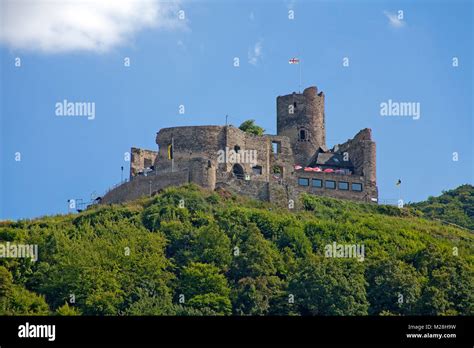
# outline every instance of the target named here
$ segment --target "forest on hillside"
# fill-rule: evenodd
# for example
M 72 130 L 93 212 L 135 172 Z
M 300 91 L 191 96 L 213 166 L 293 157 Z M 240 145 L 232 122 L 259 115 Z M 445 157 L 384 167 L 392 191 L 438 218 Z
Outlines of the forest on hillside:
M 425 201 L 411 204 L 411 206 L 423 212 L 426 217 L 438 219 L 449 222 L 474 231 L 474 186 L 470 185 L 462 185 L 455 189 L 446 191 L 439 197 L 430 197 Z
M 0 315 L 474 315 L 473 233 L 432 220 L 432 216 L 442 216 L 460 225 L 472 228 L 473 188 L 467 185 L 421 204 L 399 208 L 391 206 L 364 204 L 306 195 L 302 199 L 303 210 L 293 211 L 223 192 L 208 192 L 190 185 L 166 190 L 154 196 L 123 205 L 95 206 L 81 213 L 46 217 L 30 220 L 0 222 L 0 244 L 38 244 L 39 259 L 35 262 L 27 258 L 0 258 Z M 357 249 L 357 255 L 346 253 Z

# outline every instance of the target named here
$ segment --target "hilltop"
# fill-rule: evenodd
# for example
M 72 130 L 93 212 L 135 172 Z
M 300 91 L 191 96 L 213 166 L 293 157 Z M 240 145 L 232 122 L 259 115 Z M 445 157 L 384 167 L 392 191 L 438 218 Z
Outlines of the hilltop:
M 411 204 L 411 206 L 423 212 L 425 216 L 434 219 L 440 219 L 463 227 L 474 231 L 474 186 L 465 184 L 455 189 L 443 192 L 441 196 L 437 197 L 429 197 L 427 201 Z
M 367 204 L 305 195 L 301 197 L 303 210 L 295 211 L 279 208 L 275 205 L 238 196 L 225 191 L 211 192 L 192 185 L 165 189 L 154 196 L 119 205 L 98 205 L 80 213 L 0 223 L 0 243 L 38 244 L 39 260 L 0 258 L 0 315 L 343 315 L 474 315 L 473 261 L 474 237 L 472 232 L 430 219 L 433 211 L 442 212 L 432 207 L 445 205 L 443 196 L 401 209 L 391 206 Z M 462 206 L 472 224 L 472 187 L 462 187 L 446 194 L 452 197 L 446 205 Z M 363 253 L 363 258 L 348 254 L 352 249 Z M 455 223 L 470 226 L 468 221 L 457 219 Z

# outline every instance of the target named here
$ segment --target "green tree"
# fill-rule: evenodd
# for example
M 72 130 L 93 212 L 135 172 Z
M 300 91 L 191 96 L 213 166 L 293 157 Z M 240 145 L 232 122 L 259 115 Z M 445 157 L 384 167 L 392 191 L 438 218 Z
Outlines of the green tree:
M 452 250 L 443 250 L 438 247 L 431 245 L 415 254 L 413 258 L 414 264 L 424 276 L 428 278 L 427 284 L 423 291 L 418 310 L 419 314 L 428 315 L 474 315 L 474 283 L 473 279 L 474 273 L 473 268 L 462 257 L 453 255 Z
M 293 295 L 296 309 L 302 315 L 367 315 L 368 303 L 366 297 L 366 283 L 364 279 L 363 266 L 358 261 L 352 260 L 343 260 L 320 257 L 311 257 L 301 261 L 301 269 L 290 281 L 288 291 L 289 295 Z
M 161 316 L 166 315 L 175 315 L 175 311 L 171 300 L 168 296 L 160 296 L 152 291 L 148 291 L 142 288 L 140 288 L 135 291 L 135 299 L 124 312 L 126 315 L 139 316 L 145 316 L 157 315 Z
M 231 313 L 231 303 L 229 297 L 230 291 L 225 276 L 221 274 L 216 266 L 210 264 L 198 263 L 192 263 L 183 269 L 179 285 L 179 290 L 184 297 L 187 305 L 200 310 L 207 308 L 212 310 L 217 314 L 226 315 Z
M 413 312 L 421 295 L 421 291 L 424 280 L 423 276 L 417 272 L 415 268 L 399 260 L 387 259 L 378 262 L 367 269 L 368 292 L 367 296 L 370 303 L 369 314 L 378 315 L 385 311 L 395 314 L 407 315 Z
M 228 269 L 231 259 L 231 249 L 230 240 L 224 232 L 216 225 L 202 226 L 197 232 L 193 244 L 193 249 L 194 259 L 200 262 L 213 264 L 220 269 L 225 271 Z
M 474 231 L 474 186 L 466 184 L 467 185 L 462 185 L 455 189 L 443 192 L 439 197 L 431 197 L 426 201 L 411 204 L 411 206 L 422 211 L 427 217 L 439 219 L 459 225 Z
M 305 257 L 311 254 L 312 250 L 312 246 L 310 241 L 301 228 L 296 226 L 292 226 L 284 229 L 278 241 L 279 248 L 282 249 L 286 247 L 290 248 L 297 256 L 301 257 Z
M 172 276 L 167 269 L 169 262 L 165 256 L 164 250 L 166 239 L 159 233 L 151 233 L 142 226 L 137 226 L 135 220 L 120 219 L 116 221 L 106 219 L 102 221 L 96 221 L 93 229 L 89 222 L 85 221 L 78 224 L 77 229 L 70 232 L 76 234 L 72 238 L 61 231 L 54 231 L 56 247 L 58 251 L 52 255 L 48 263 L 40 262 L 33 278 L 34 290 L 45 295 L 52 308 L 56 308 L 63 305 L 65 300 L 69 300 L 70 296 L 75 296 L 75 306 L 86 315 L 116 315 L 123 311 L 132 302 L 138 289 L 153 291 L 159 296 L 171 298 L 171 290 L 168 286 L 171 280 Z
M 276 276 L 262 276 L 255 278 L 243 278 L 238 281 L 232 295 L 233 299 L 233 306 L 235 314 L 242 315 L 266 315 L 270 313 L 271 307 L 283 294 L 283 281 Z
M 9 299 L 13 291 L 12 275 L 6 267 L 0 266 L 0 315 L 5 315 L 9 304 Z
M 0 300 L 5 298 L 9 296 L 11 294 L 13 285 L 12 282 L 12 276 L 10 272 L 5 267 L 1 266 L 0 267 Z
M 228 295 L 220 295 L 216 293 L 207 293 L 203 294 L 199 294 L 192 297 L 188 302 L 191 307 L 199 310 L 203 312 L 207 310 L 210 311 L 216 315 L 227 315 L 231 314 L 231 302 Z
M 245 132 L 256 135 L 263 135 L 265 131 L 263 128 L 255 124 L 255 120 L 245 120 L 239 127 L 239 129 Z
M 24 315 L 48 315 L 50 312 L 49 307 L 45 300 L 44 296 L 39 295 L 24 288 L 20 286 L 13 285 L 11 295 L 7 298 L 5 308 L 4 315 L 13 315 L 17 316 Z
M 420 217 L 421 210 L 359 203 L 310 195 L 301 198 L 304 209 L 288 211 L 272 204 L 234 195 L 223 189 L 213 194 L 191 185 L 165 189 L 151 198 L 147 197 L 122 205 L 94 206 L 78 214 L 51 216 L 30 220 L 0 222 L 0 242 L 37 244 L 41 255 L 37 263 L 26 259 L 0 259 L 0 315 L 221 315 L 225 314 L 246 315 L 474 315 L 473 234 L 465 230 Z M 428 200 L 435 216 L 471 217 L 474 210 L 470 185 L 465 186 Z M 343 244 L 364 241 L 366 260 L 324 258 L 324 246 L 336 240 Z M 186 294 L 184 303 L 179 302 L 180 294 Z M 75 300 L 74 306 L 68 305 L 72 295 Z
M 69 305 L 66 301 L 65 304 L 57 309 L 55 313 L 59 316 L 77 316 L 81 315 L 81 311 L 76 308 L 69 306 Z
M 239 242 L 237 245 L 238 251 L 237 255 L 234 255 L 230 271 L 231 276 L 236 280 L 247 277 L 255 278 L 259 276 L 271 275 L 275 275 L 280 266 L 281 259 L 277 249 L 273 243 L 265 239 L 263 235 L 256 226 L 256 225 L 252 223 L 248 225 L 246 230 L 240 235 Z

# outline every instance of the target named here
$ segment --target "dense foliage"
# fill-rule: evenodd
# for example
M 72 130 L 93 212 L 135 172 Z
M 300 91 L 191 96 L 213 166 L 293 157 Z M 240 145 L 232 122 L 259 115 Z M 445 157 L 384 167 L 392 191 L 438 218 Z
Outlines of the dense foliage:
M 470 185 L 463 185 L 453 190 L 445 191 L 440 197 L 429 197 L 427 201 L 411 204 L 414 208 L 421 210 L 427 217 L 440 219 L 444 221 L 450 222 L 474 231 L 474 186 Z
M 263 135 L 265 131 L 263 128 L 255 124 L 255 120 L 245 120 L 239 127 L 239 129 L 245 132 L 256 135 Z
M 423 218 L 415 209 L 363 204 L 312 196 L 302 197 L 303 210 L 291 211 L 223 192 L 211 193 L 192 186 L 170 188 L 155 196 L 124 205 L 93 207 L 82 213 L 11 222 L 0 222 L 0 242 L 38 244 L 39 260 L 35 262 L 24 258 L 0 258 L 0 314 L 7 315 L 286 315 L 474 315 L 473 260 L 474 237 L 470 232 Z M 327 248 L 335 244 L 344 245 L 364 245 L 364 258 L 342 257 L 328 257 Z

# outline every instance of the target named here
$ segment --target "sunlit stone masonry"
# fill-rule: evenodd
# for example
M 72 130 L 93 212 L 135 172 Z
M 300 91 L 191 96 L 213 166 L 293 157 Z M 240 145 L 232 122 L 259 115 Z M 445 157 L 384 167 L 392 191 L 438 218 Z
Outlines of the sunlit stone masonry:
M 302 193 L 366 202 L 377 203 L 378 191 L 376 183 L 376 144 L 372 139 L 371 130 L 366 128 L 358 132 L 355 137 L 330 149 L 326 145 L 324 94 L 315 87 L 309 87 L 302 92 L 277 97 L 277 135 L 253 135 L 230 125 L 220 126 L 191 126 L 163 128 L 156 135 L 157 151 L 131 148 L 130 180 L 107 192 L 102 198 L 101 203 L 117 203 L 132 200 L 145 195 L 152 195 L 165 187 L 193 183 L 211 190 L 221 189 L 275 203 L 285 206 L 298 203 L 298 196 Z

